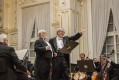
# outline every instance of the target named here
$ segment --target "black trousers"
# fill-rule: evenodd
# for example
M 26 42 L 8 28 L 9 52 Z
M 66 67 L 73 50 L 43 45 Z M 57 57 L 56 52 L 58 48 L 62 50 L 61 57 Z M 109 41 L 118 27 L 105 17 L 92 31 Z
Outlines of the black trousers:
M 39 59 L 35 64 L 34 72 L 35 70 L 34 75 L 34 76 L 36 80 L 50 80 L 50 75 L 51 63 L 51 59 L 46 58 L 43 57 L 39 58 Z
M 69 80 L 70 79 L 69 74 L 69 70 L 68 65 L 64 56 L 59 56 L 61 57 L 56 57 L 52 59 L 52 78 L 51 76 L 52 80 Z

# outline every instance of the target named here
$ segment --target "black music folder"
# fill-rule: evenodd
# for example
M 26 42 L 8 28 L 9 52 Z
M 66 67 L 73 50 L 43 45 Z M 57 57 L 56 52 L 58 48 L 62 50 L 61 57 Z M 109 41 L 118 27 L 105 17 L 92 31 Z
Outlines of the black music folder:
M 65 44 L 63 48 L 59 50 L 59 52 L 67 54 L 71 53 L 71 52 L 79 43 L 78 42 L 71 41 L 67 42 L 66 46 Z
M 71 63 L 71 73 L 74 73 L 79 71 L 79 69 L 77 65 L 78 64 L 75 64 Z
M 77 64 L 79 68 L 79 71 L 82 72 L 94 72 L 95 70 L 93 62 L 93 60 L 77 60 Z

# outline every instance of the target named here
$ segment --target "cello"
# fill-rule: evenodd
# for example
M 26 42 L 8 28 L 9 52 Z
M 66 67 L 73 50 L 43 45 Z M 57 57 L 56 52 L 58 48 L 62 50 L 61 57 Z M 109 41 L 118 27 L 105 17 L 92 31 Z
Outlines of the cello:
M 104 63 L 103 67 L 102 65 L 101 76 L 102 76 L 101 80 L 109 80 L 109 71 L 111 71 L 112 70 L 111 61 L 109 61 L 107 60 L 111 57 L 106 57 Z M 110 54 L 110 56 L 114 53 L 114 49 L 113 49 Z
M 103 72 L 103 80 L 109 80 L 109 70 L 110 72 L 112 68 L 111 64 L 111 61 L 109 61 L 107 60 L 111 57 L 107 57 L 106 61 L 106 65 Z M 110 56 L 114 53 L 114 49 L 113 49 L 110 54 Z

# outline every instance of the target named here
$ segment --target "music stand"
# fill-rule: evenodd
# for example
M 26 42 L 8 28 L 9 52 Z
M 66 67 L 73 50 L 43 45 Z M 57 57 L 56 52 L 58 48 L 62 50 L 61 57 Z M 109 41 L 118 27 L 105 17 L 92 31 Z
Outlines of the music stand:
M 94 72 L 95 70 L 93 62 L 93 60 L 77 60 L 77 64 L 79 68 L 79 71 L 82 72 Z
M 67 54 L 71 53 L 71 52 L 79 43 L 78 42 L 71 41 L 67 42 L 66 46 L 65 44 L 63 48 L 58 51 L 61 53 Z

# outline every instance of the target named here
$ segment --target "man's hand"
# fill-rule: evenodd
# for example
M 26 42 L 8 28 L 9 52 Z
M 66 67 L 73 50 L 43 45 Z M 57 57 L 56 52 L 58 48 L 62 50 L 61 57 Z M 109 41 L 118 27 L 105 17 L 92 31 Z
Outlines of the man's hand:
M 54 53 L 54 57 L 57 57 L 57 53 Z
M 83 26 L 80 32 L 82 33 L 86 31 L 84 28 Z
M 26 75 L 29 76 L 32 74 L 27 70 Z
M 46 50 L 51 50 L 51 47 L 50 46 L 46 46 Z

